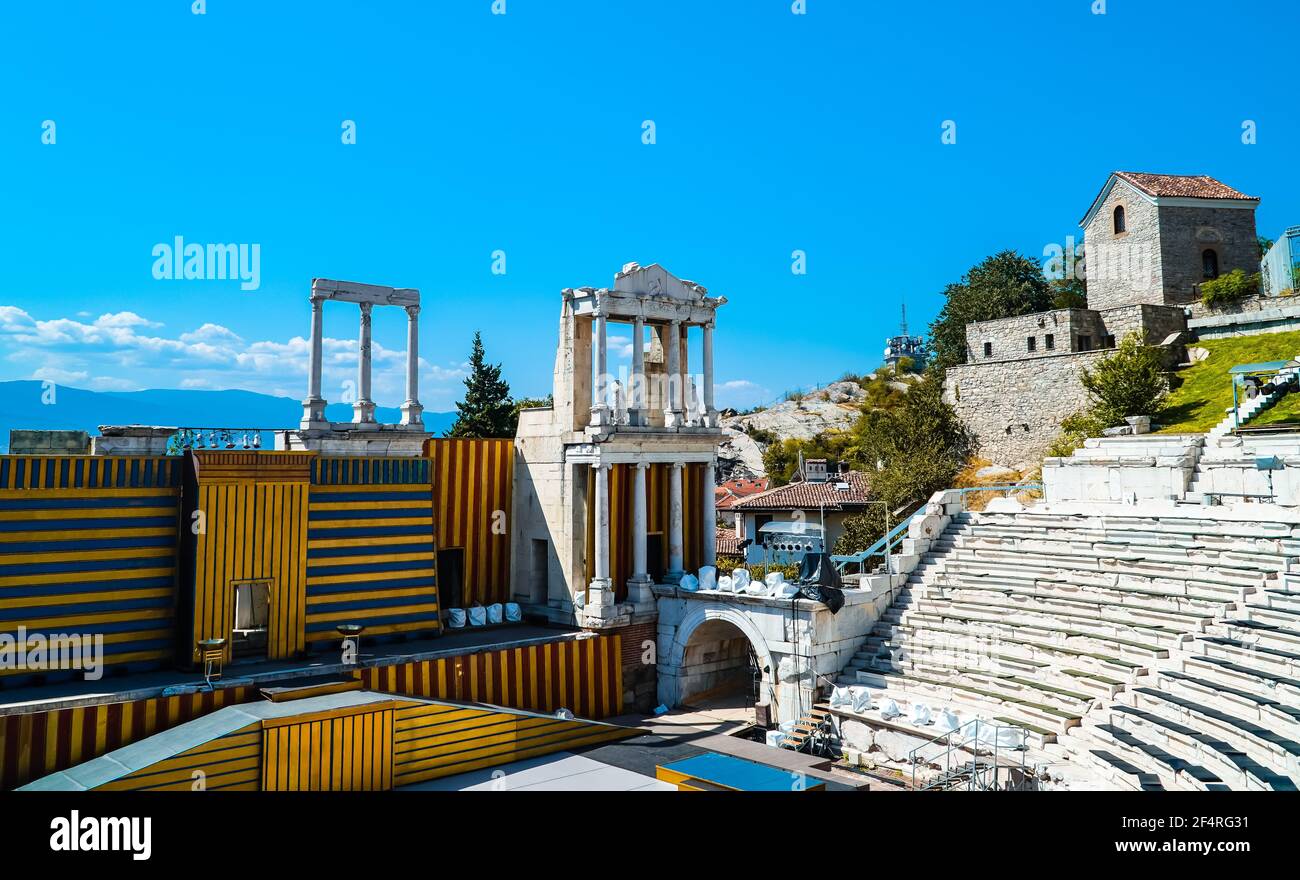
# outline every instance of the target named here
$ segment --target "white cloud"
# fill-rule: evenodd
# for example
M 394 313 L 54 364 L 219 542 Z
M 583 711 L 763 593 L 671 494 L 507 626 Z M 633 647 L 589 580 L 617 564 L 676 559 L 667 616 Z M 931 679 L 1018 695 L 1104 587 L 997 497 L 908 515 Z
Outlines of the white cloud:
M 715 384 L 715 395 L 717 399 L 717 405 L 721 408 L 746 409 L 765 403 L 771 400 L 773 396 L 769 389 L 749 380 L 735 379 Z
M 303 337 L 248 342 L 227 327 L 209 322 L 173 338 L 144 332 L 163 325 L 131 311 L 104 314 L 90 322 L 66 318 L 41 320 L 14 306 L 0 306 L 0 345 L 11 350 L 4 359 L 24 371 L 39 364 L 28 376 L 96 390 L 134 390 L 145 388 L 243 389 L 298 398 L 305 392 L 310 345 Z M 405 349 L 390 349 L 377 342 L 372 347 L 372 397 L 382 405 L 395 406 L 405 398 Z M 323 339 L 322 381 L 328 398 L 337 400 L 344 385 L 356 382 L 356 339 Z M 459 381 L 468 374 L 468 364 L 435 364 L 420 358 L 420 391 L 425 404 L 447 409 L 460 393 Z

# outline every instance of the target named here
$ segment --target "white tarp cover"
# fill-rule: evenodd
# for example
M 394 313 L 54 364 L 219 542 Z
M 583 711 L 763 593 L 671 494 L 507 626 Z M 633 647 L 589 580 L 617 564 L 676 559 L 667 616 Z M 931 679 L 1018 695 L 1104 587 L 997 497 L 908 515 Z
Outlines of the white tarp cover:
M 920 726 L 928 726 L 932 720 L 932 713 L 930 707 L 926 704 L 917 702 L 912 704 L 912 708 L 910 721 L 913 725 Z
M 945 708 L 940 713 L 936 721 L 937 728 L 942 732 L 946 733 L 954 731 L 960 728 L 961 723 L 957 715 L 949 709 Z
M 981 721 L 978 726 L 977 739 L 980 744 L 991 747 L 995 746 L 999 748 L 1018 748 L 1024 745 L 1025 733 L 1024 729 Z
M 510 602 L 505 604 L 505 618 L 507 622 L 522 622 L 522 612 L 521 607 L 518 603 Z
M 728 575 L 724 575 L 717 580 L 717 590 L 723 592 L 733 592 L 734 584 L 732 577 Z
M 768 572 L 764 579 L 766 586 L 770 588 L 774 588 L 784 582 L 784 574 L 780 571 Z
M 468 612 L 469 623 L 473 627 L 482 626 L 486 624 L 487 616 L 485 608 L 480 605 L 469 607 Z
M 889 720 L 903 715 L 895 700 L 891 698 L 887 698 L 881 703 L 880 712 L 882 719 Z
M 717 588 L 717 580 L 716 567 L 709 565 L 700 567 L 698 576 L 699 586 L 699 590 L 713 590 Z
M 749 570 L 742 568 L 737 568 L 732 571 L 732 578 L 735 590 L 739 592 L 747 588 L 751 582 L 751 576 Z
M 829 703 L 832 706 L 838 706 L 851 705 L 853 701 L 852 689 L 848 687 L 839 687 L 837 686 L 833 688 Z
M 679 586 L 682 591 L 689 592 L 696 592 L 700 587 L 699 581 L 694 575 L 687 573 L 682 576 Z
M 872 709 L 870 691 L 865 688 L 853 688 L 854 693 L 853 696 L 852 711 L 856 713 L 862 713 Z
M 785 735 L 785 733 L 779 729 L 775 729 L 766 731 L 765 738 L 766 745 L 773 747 L 780 747 Z
M 783 582 L 774 589 L 773 597 L 778 598 L 791 598 L 799 593 L 799 588 L 795 585 L 787 582 Z
M 466 623 L 466 613 L 464 609 L 458 608 L 450 608 L 448 611 L 448 624 L 450 628 L 456 629 L 465 627 Z
M 487 622 L 491 624 L 500 624 L 503 620 L 503 606 L 499 603 L 494 603 L 486 607 L 487 618 Z

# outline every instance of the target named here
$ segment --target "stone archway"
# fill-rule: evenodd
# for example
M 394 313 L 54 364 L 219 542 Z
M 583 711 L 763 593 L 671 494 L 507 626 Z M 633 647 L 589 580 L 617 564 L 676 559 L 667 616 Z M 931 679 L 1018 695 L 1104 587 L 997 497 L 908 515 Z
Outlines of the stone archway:
M 678 706 L 691 697 L 710 690 L 710 683 L 725 687 L 727 674 L 735 672 L 742 660 L 748 670 L 748 661 L 724 647 L 720 653 L 726 656 L 711 661 L 701 658 L 692 648 L 699 648 L 699 638 L 724 642 L 732 632 L 747 641 L 757 657 L 762 676 L 759 688 L 758 704 L 773 705 L 773 716 L 778 716 L 774 684 L 777 671 L 777 660 L 760 630 L 746 612 L 722 603 L 693 603 L 684 616 L 675 624 L 667 623 L 661 613 L 659 637 L 658 696 L 661 704 L 671 707 Z

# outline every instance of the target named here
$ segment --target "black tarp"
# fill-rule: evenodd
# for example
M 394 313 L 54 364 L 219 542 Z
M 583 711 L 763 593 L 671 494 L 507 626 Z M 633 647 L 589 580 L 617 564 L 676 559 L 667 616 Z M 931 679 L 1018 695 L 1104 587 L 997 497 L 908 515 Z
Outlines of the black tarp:
M 826 604 L 832 614 L 837 613 L 844 604 L 841 579 L 830 555 L 825 553 L 805 553 L 801 563 L 798 585 L 802 596 Z

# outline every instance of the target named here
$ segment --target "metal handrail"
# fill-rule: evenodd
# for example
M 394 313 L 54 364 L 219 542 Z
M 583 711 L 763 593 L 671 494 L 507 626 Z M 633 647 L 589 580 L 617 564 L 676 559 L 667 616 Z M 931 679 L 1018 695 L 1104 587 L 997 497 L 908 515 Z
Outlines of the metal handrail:
M 983 789 L 989 788 L 988 782 L 983 776 L 979 761 L 979 732 L 981 723 L 993 730 L 992 788 L 996 791 L 1000 766 L 999 753 L 999 732 L 1003 729 L 1017 730 L 1020 734 L 1020 768 L 1023 774 L 1025 766 L 1024 758 L 1027 745 L 1027 731 L 1023 728 L 1007 725 L 997 725 L 975 718 L 950 731 L 938 735 L 909 751 L 909 761 L 912 766 L 912 790 L 916 789 L 917 760 L 916 755 L 920 750 L 946 739 L 946 747 L 943 754 L 945 765 L 943 778 L 949 778 L 953 775 L 952 756 L 954 751 L 962 749 L 974 741 L 974 747 L 971 751 L 971 759 L 968 779 L 971 785 Z M 974 732 L 963 739 L 953 740 L 954 735 L 961 733 L 970 727 Z

